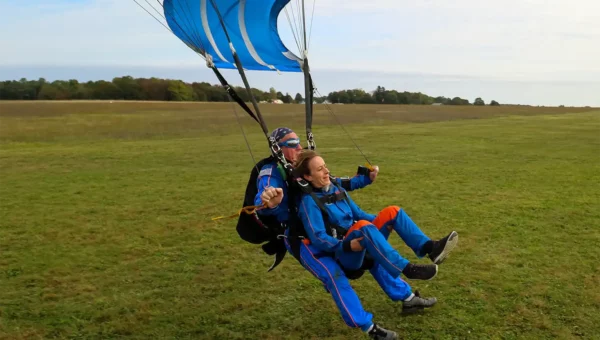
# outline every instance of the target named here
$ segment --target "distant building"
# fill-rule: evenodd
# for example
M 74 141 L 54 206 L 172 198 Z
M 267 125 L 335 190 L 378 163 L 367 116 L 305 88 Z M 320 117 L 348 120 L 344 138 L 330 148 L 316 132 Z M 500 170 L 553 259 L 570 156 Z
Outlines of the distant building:
M 430 105 L 438 106 L 443 105 L 443 103 L 434 103 Z
M 276 99 L 271 102 L 274 104 L 283 104 L 283 101 L 279 99 Z

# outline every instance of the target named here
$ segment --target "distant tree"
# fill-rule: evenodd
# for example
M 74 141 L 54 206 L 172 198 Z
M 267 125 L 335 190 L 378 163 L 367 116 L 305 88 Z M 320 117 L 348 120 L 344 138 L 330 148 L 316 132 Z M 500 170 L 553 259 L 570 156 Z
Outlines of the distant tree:
M 191 84 L 195 97 L 195 100 L 200 101 L 208 101 L 208 97 L 207 93 L 211 85 L 207 83 L 199 83 L 195 82 Z
M 323 96 L 321 97 L 314 97 L 314 101 L 318 104 L 322 104 L 326 99 L 327 101 L 327 97 Z
M 338 99 L 338 103 L 347 104 L 350 102 L 350 97 L 347 92 L 343 91 L 339 93 Z
M 205 82 L 188 84 L 180 80 L 175 80 L 155 78 L 134 78 L 130 76 L 114 77 L 111 81 L 98 80 L 81 83 L 76 79 L 64 80 L 56 80 L 50 83 L 43 78 L 36 80 L 28 80 L 24 78 L 17 80 L 0 81 L 0 99 L 8 100 L 65 99 L 108 99 L 172 101 L 200 101 L 223 102 L 229 101 L 229 97 L 224 87 L 220 85 L 215 85 Z M 419 92 L 415 93 L 406 91 L 388 90 L 382 86 L 378 86 L 373 92 L 367 92 L 362 89 L 348 89 L 331 92 L 326 96 L 314 97 L 313 101 L 320 104 L 327 100 L 332 103 L 357 104 L 401 104 L 424 105 L 435 103 L 441 103 L 451 105 L 470 105 L 469 101 L 459 97 L 449 98 L 439 96 L 434 98 Z M 267 92 L 256 88 L 250 88 L 251 95 L 244 87 L 233 87 L 242 101 L 249 102 L 253 96 L 257 101 L 269 101 L 273 99 L 280 99 L 283 103 L 301 102 L 305 99 L 300 92 L 293 97 L 288 93 L 284 94 L 272 87 Z M 474 105 L 484 105 L 482 98 L 477 98 Z M 489 105 L 498 106 L 499 102 L 493 101 Z
M 481 100 L 483 99 L 479 97 L 475 99 L 474 104 L 475 105 L 480 106 L 484 106 L 485 104 L 483 100 Z
M 384 102 L 384 98 L 385 92 L 386 92 L 385 87 L 377 86 L 377 87 L 374 93 L 373 92 L 373 97 L 376 103 L 380 103 Z
M 223 87 L 219 86 L 210 86 L 207 90 L 207 95 L 208 101 L 215 102 L 222 102 L 227 101 L 229 100 L 227 92 Z
M 101 81 L 94 82 L 91 84 L 92 94 L 92 99 L 122 99 L 122 93 L 118 86 L 117 86 L 111 82 L 101 80 Z
M 292 103 L 293 99 L 289 93 L 287 93 L 283 96 L 282 96 L 281 100 L 285 103 L 287 104 Z
M 383 103 L 386 104 L 397 104 L 397 100 L 398 100 L 396 93 L 393 93 L 396 91 L 386 91 L 383 95 Z
M 455 97 L 447 104 L 452 105 L 469 105 L 469 104 L 468 100 L 460 98 L 461 97 Z
M 329 102 L 334 103 L 338 103 L 339 101 L 339 92 L 335 91 L 337 92 L 332 92 L 328 94 L 327 99 Z
M 137 81 L 143 93 L 145 99 L 150 100 L 163 101 L 168 99 L 167 89 L 168 85 L 167 81 L 153 77 L 149 79 L 138 79 Z
M 461 101 L 461 98 L 457 97 L 453 97 L 455 98 L 452 98 L 448 104 L 451 105 L 460 105 Z
M 38 99 L 43 100 L 53 100 L 57 98 L 58 93 L 58 89 L 54 86 L 51 84 L 46 83 L 42 86 L 40 91 L 38 95 Z
M 276 99 L 278 99 L 282 101 L 283 101 L 284 97 L 284 94 L 282 92 L 278 91 L 277 93 L 276 91 Z
M 434 103 L 440 103 L 446 105 L 450 105 L 452 99 L 441 96 L 439 96 L 434 99 Z
M 278 97 L 278 93 L 275 88 L 271 87 L 269 91 L 271 101 L 272 100 L 279 99 Z
M 121 92 L 123 97 L 122 99 L 129 100 L 139 100 L 144 99 L 144 96 L 141 87 L 137 81 L 133 77 L 129 76 L 119 77 L 113 78 L 112 82 L 119 88 Z
M 375 102 L 372 96 L 368 93 L 364 93 L 358 98 L 358 102 L 356 103 L 365 104 L 371 104 L 375 103 Z
M 167 90 L 168 96 L 168 100 L 173 101 L 190 101 L 194 99 L 194 92 L 192 87 L 188 85 L 181 81 L 170 81 Z
M 251 91 L 256 100 L 260 102 L 261 101 L 268 101 L 270 98 L 270 94 L 269 92 L 265 92 L 261 90 L 255 88 L 251 88 Z

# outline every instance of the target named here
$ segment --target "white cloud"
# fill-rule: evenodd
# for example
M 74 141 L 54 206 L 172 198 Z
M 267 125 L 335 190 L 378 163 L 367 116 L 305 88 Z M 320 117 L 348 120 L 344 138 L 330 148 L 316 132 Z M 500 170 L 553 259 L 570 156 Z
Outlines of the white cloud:
M 347 38 L 336 41 L 337 47 L 323 47 L 324 53 L 312 52 L 321 67 L 335 68 L 407 71 L 417 71 L 446 74 L 453 73 L 510 78 L 531 77 L 539 80 L 549 75 L 570 72 L 600 72 L 600 45 L 596 42 L 600 41 L 600 1 L 538 1 L 508 0 L 492 2 L 488 1 L 422 1 L 418 2 L 375 0 L 370 2 L 350 0 L 344 2 L 345 6 L 334 13 L 334 7 L 337 2 L 325 0 L 326 13 L 336 26 L 347 33 Z M 345 57 L 338 61 L 330 57 L 336 49 L 343 51 Z M 323 35 L 318 38 L 322 45 L 331 45 L 330 37 Z M 367 10 L 368 15 L 361 14 L 361 10 Z M 346 23 L 338 17 L 345 17 Z

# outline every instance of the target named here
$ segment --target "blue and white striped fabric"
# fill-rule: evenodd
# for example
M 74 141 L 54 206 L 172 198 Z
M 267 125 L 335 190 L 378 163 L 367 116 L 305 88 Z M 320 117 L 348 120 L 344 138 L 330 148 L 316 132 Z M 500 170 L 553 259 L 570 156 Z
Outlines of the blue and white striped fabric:
M 277 18 L 282 9 L 291 0 L 214 0 L 223 18 L 228 33 L 244 69 L 251 70 L 268 70 L 286 72 L 301 72 L 301 59 L 286 48 L 281 40 L 277 30 Z M 209 54 L 217 68 L 236 69 L 227 38 L 214 8 L 211 0 L 164 0 L 163 7 L 166 20 L 173 33 L 194 50 L 204 55 Z

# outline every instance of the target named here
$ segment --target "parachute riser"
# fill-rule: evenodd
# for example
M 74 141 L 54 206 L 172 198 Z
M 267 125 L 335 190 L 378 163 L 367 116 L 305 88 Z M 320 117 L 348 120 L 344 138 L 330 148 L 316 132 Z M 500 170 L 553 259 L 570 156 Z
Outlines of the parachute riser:
M 307 181 L 297 175 L 293 167 L 285 158 L 281 149 L 277 143 L 274 137 L 269 137 L 268 139 L 270 146 L 270 150 L 273 155 L 282 166 L 288 177 L 292 179 L 299 187 L 302 191 L 307 193 L 311 192 L 310 185 Z
M 256 100 L 252 92 L 241 62 L 239 58 L 231 40 L 225 24 L 220 11 L 216 5 L 215 0 L 211 0 L 211 3 L 219 19 L 222 28 L 228 41 L 236 67 L 241 77 L 247 92 L 250 98 L 256 114 L 258 116 L 259 122 L 264 133 L 266 137 L 269 133 L 259 108 Z
M 307 144 L 308 149 L 313 150 L 317 147 L 314 141 L 314 136 L 312 132 L 313 105 L 313 98 L 314 90 L 311 77 L 310 72 L 307 55 L 305 55 L 303 62 L 303 67 L 302 67 L 304 75 L 305 91 L 305 110 L 306 122 Z

